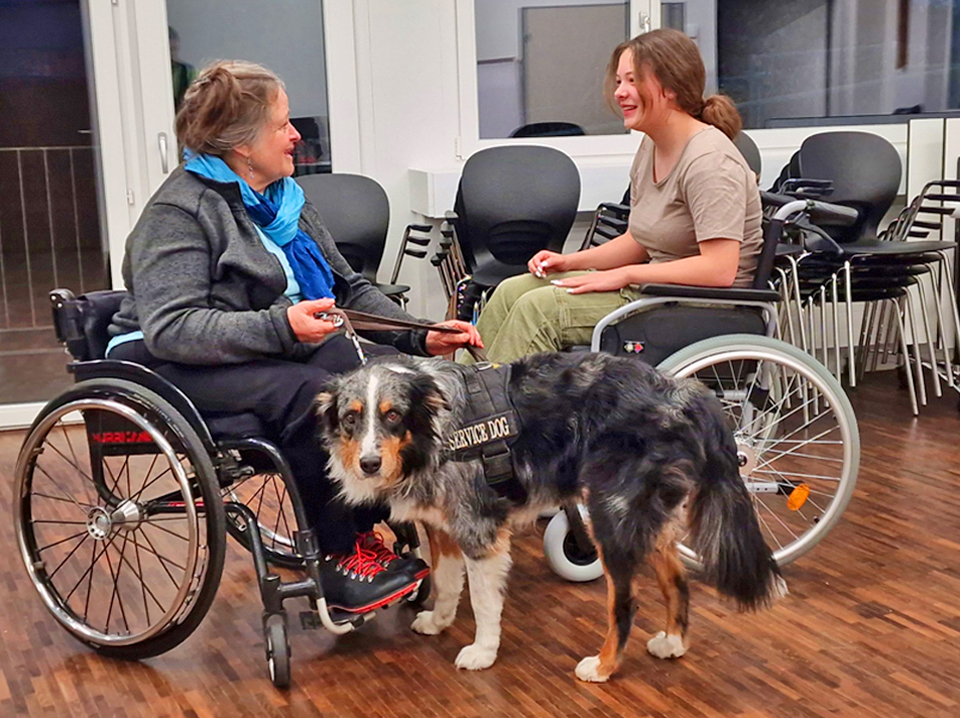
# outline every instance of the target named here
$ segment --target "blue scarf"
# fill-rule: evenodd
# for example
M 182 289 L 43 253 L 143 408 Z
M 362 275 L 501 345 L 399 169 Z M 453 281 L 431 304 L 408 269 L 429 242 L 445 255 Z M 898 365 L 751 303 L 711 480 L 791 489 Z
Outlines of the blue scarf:
M 253 190 L 247 182 L 233 171 L 221 158 L 206 154 L 194 154 L 187 157 L 185 169 L 197 175 L 222 183 L 238 183 L 247 214 L 267 237 L 282 249 L 290 264 L 304 299 L 333 298 L 334 276 L 329 264 L 314 240 L 299 227 L 299 220 L 305 200 L 302 188 L 290 176 L 276 181 L 267 187 L 264 196 Z

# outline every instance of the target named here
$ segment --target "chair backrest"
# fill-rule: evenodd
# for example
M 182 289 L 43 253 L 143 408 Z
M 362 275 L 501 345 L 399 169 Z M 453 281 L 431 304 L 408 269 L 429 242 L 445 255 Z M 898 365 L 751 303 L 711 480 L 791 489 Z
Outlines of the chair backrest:
M 568 122 L 538 122 L 523 125 L 513 131 L 510 135 L 511 138 L 537 137 L 544 136 L 582 136 L 586 134 L 583 128 L 576 124 Z
M 110 338 L 107 329 L 114 315 L 120 308 L 123 299 L 130 295 L 124 290 L 108 290 L 91 292 L 76 298 L 69 290 L 57 289 L 51 292 L 49 296 L 52 306 L 54 326 L 58 340 L 65 344 L 72 356 L 79 361 L 102 359 Z
M 860 217 L 856 223 L 848 227 L 822 226 L 838 243 L 851 242 L 862 238 L 869 239 L 876 238 L 879 224 L 897 196 L 901 179 L 902 165 L 898 152 L 887 140 L 875 134 L 849 131 L 819 133 L 807 138 L 801 146 L 799 153 L 800 176 L 805 179 L 828 180 L 832 182 L 832 191 L 823 199 L 831 203 L 852 207 L 858 210 Z
M 752 171 L 759 177 L 762 171 L 762 163 L 760 151 L 753 139 L 748 135 L 741 131 L 733 141 L 734 144 L 746 160 Z
M 538 251 L 545 248 L 560 252 L 575 218 L 579 203 L 581 186 L 579 172 L 573 161 L 564 152 L 544 146 L 501 146 L 481 150 L 470 157 L 465 164 L 461 176 L 455 204 L 457 235 L 468 271 L 473 271 L 479 264 L 492 260 L 507 265 L 524 265 Z
M 377 272 L 384 253 L 389 223 L 389 202 L 385 192 L 378 182 L 366 176 L 340 173 L 299 176 L 296 180 L 302 187 L 306 196 L 317 208 L 338 249 L 353 269 L 372 282 L 376 282 Z

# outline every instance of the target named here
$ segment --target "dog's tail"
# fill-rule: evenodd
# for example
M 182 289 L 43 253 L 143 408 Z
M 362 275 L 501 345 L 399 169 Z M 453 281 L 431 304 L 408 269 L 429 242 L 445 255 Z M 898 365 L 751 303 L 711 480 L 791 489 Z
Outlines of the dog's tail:
M 736 448 L 718 408 L 700 413 L 705 438 L 705 469 L 690 508 L 689 523 L 693 547 L 699 556 L 706 580 L 714 584 L 720 592 L 735 599 L 740 610 L 749 611 L 769 606 L 776 599 L 787 593 L 787 588 L 769 548 L 763 538 L 755 510 L 739 473 Z

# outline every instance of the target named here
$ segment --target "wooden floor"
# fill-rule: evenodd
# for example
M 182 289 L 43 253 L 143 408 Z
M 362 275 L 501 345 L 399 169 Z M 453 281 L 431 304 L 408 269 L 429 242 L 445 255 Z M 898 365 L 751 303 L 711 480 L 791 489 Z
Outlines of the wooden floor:
M 414 615 L 408 608 L 389 610 L 357 633 L 337 639 L 322 631 L 293 630 L 293 687 L 285 693 L 274 689 L 267 678 L 253 570 L 247 555 L 231 543 L 220 591 L 205 621 L 188 641 L 168 654 L 137 665 L 101 659 L 70 638 L 44 610 L 19 560 L 10 520 L 0 524 L 0 716 L 230 716 L 600 716 L 903 717 L 960 716 L 960 422 L 952 393 L 913 421 L 905 395 L 891 381 L 875 379 L 854 395 L 863 439 L 863 460 L 856 495 L 841 524 L 818 548 L 785 571 L 792 593 L 770 612 L 738 616 L 703 585 L 693 584 L 691 648 L 683 659 L 667 662 L 650 657 L 643 646 L 649 634 L 660 629 L 662 608 L 654 580 L 648 582 L 621 673 L 607 685 L 586 685 L 573 678 L 576 661 L 597 651 L 604 631 L 605 593 L 603 583 L 568 585 L 550 572 L 543 558 L 538 530 L 517 541 L 499 660 L 491 669 L 477 673 L 457 671 L 452 663 L 460 648 L 472 640 L 473 618 L 465 604 L 455 625 L 440 637 L 421 637 L 407 629 Z M 21 434 L 0 433 L 0 512 L 9 517 L 13 468 Z

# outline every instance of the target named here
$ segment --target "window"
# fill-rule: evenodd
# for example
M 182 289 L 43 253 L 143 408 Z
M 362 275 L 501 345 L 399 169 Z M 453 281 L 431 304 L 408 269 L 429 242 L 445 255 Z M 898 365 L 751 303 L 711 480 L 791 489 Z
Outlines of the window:
M 877 0 L 867 3 L 854 0 L 691 0 L 660 4 L 661 25 L 681 28 L 699 44 L 707 69 L 708 92 L 717 87 L 734 98 L 748 128 L 800 126 L 849 122 L 868 124 L 903 121 L 902 114 L 950 112 L 960 106 L 960 0 Z
M 218 59 L 244 59 L 262 64 L 284 79 L 289 97 L 292 122 L 303 137 L 295 151 L 296 175 L 331 171 L 331 159 L 323 19 L 321 0 L 286 0 L 277 11 L 265 11 L 265 4 L 259 0 L 220 0 L 200 3 L 193 0 L 166 0 L 169 27 L 175 95 L 179 75 L 187 75 Z
M 617 44 L 651 26 L 650 0 L 457 0 L 458 56 L 460 87 L 460 130 L 458 157 L 465 157 L 483 147 L 512 142 L 533 142 L 557 147 L 574 156 L 633 155 L 638 139 L 625 131 L 618 113 L 608 106 L 603 96 L 603 80 L 612 50 Z

